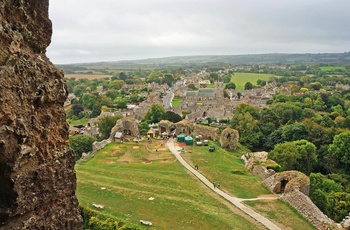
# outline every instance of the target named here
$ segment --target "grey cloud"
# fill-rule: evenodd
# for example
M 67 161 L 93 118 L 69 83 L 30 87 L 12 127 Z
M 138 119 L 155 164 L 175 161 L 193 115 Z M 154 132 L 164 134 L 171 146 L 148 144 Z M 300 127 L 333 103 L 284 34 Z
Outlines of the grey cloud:
M 266 1 L 252 0 L 175 0 L 121 0 L 117 1 L 109 0 L 50 0 L 50 14 L 54 27 L 54 34 L 51 45 L 48 49 L 48 55 L 54 63 L 62 63 L 96 61 L 110 61 L 140 58 L 180 55 L 229 54 L 286 52 L 343 52 L 349 50 L 350 33 L 348 29 L 350 25 L 350 17 L 347 12 L 350 7 L 350 1 L 346 0 L 333 1 L 329 0 L 298 0 L 290 1 L 270 0 Z

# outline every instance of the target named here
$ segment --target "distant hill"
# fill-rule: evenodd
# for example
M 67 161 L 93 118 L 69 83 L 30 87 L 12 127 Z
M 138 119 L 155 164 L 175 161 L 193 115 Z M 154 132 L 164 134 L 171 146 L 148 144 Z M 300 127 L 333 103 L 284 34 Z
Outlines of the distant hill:
M 350 62 L 350 52 L 343 53 L 331 53 L 309 54 L 276 54 L 278 53 L 270 54 L 259 54 L 237 55 L 216 55 L 194 56 L 183 56 L 169 57 L 148 59 L 128 61 L 120 61 L 115 63 L 126 64 L 191 64 L 204 64 L 213 63 L 238 64 L 249 64 L 278 63 L 285 64 L 318 63 L 322 62 L 326 63 L 339 62 Z
M 137 68 L 149 68 L 153 69 L 162 68 L 170 68 L 203 66 L 218 65 L 231 65 L 254 64 L 295 64 L 318 63 L 350 63 L 350 52 L 345 52 L 343 53 L 331 53 L 309 54 L 281 54 L 277 53 L 271 54 L 260 54 L 238 55 L 214 55 L 192 56 L 180 56 L 134 60 L 119 61 L 113 62 L 105 62 L 83 63 L 61 65 L 57 65 L 57 67 L 63 69 L 66 74 L 86 73 L 91 74 L 109 74 L 107 70 L 128 70 Z M 94 72 L 93 70 L 98 70 L 98 72 Z

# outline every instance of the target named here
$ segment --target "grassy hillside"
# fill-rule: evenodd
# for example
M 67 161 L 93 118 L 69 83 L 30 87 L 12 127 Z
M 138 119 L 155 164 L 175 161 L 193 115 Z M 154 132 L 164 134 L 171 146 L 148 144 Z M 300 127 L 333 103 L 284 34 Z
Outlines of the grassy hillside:
M 276 220 L 280 223 L 283 223 L 287 227 L 294 229 L 304 229 L 302 230 L 311 229 L 317 229 L 313 225 L 303 218 L 297 213 L 295 209 L 288 204 L 280 200 L 259 200 L 255 201 L 245 201 L 244 203 L 252 207 L 256 211 L 257 211 L 268 218 Z M 288 218 L 288 216 L 300 216 L 300 218 Z
M 241 198 L 251 198 L 269 196 L 270 193 L 263 187 L 260 178 L 249 173 L 245 168 L 240 157 L 242 155 L 235 151 L 229 152 L 217 146 L 214 142 L 210 142 L 209 145 L 214 145 L 216 149 L 213 153 L 208 151 L 208 146 L 201 146 L 185 147 L 186 153 L 181 155 L 186 159 L 186 161 L 193 165 L 196 164 L 199 166 L 199 171 L 205 175 L 209 180 L 218 182 L 220 180 L 222 190 Z M 294 210 L 291 206 L 284 202 L 279 200 L 259 200 L 257 201 L 246 201 L 243 203 L 247 204 L 261 214 L 283 225 L 282 229 L 317 229 Z
M 238 152 L 231 153 L 217 146 L 214 142 L 210 142 L 210 145 L 214 145 L 216 149 L 213 153 L 208 151 L 208 146 L 201 146 L 185 147 L 188 151 L 183 156 L 186 160 L 188 162 L 193 165 L 196 164 L 199 166 L 199 171 L 203 173 L 210 181 L 221 182 L 221 188 L 233 195 L 242 198 L 254 198 L 264 194 L 270 194 L 270 192 L 262 186 L 260 178 L 256 176 L 254 176 L 246 170 Z
M 132 64 L 130 63 L 137 64 L 189 64 L 193 63 L 198 64 L 219 63 L 228 64 L 252 64 L 275 63 L 289 64 L 304 63 L 317 63 L 324 62 L 322 63 L 343 62 L 350 62 L 350 52 L 345 53 L 326 53 L 312 54 L 308 53 L 302 54 L 285 54 L 281 53 L 259 54 L 235 55 L 212 55 L 190 56 L 186 56 L 170 57 L 147 59 L 130 61 L 118 62 L 116 63 Z
M 212 192 L 191 175 L 174 159 L 173 155 L 159 145 L 151 147 L 151 154 L 145 147 L 145 142 L 137 146 L 133 143 L 124 143 L 123 145 L 117 144 L 111 144 L 99 152 L 91 160 L 76 165 L 77 176 L 78 180 L 77 187 L 77 194 L 80 204 L 91 208 L 93 203 L 104 205 L 104 209 L 96 211 L 105 216 L 110 216 L 134 224 L 138 224 L 140 219 L 152 221 L 154 225 L 153 229 L 232 229 L 232 225 L 236 229 L 256 229 L 255 224 L 239 215 L 234 213 L 226 206 L 208 194 Z M 158 146 L 158 153 L 154 150 Z M 148 199 L 154 197 L 153 201 Z
M 93 209 L 101 216 L 109 217 L 140 226 L 139 219 L 152 221 L 154 225 L 151 229 L 265 229 L 261 225 L 218 196 L 205 186 L 179 163 L 164 145 L 162 141 L 153 141 L 152 144 L 128 142 L 110 144 L 98 152 L 90 159 L 85 162 L 78 163 L 75 168 L 77 173 L 77 196 L 81 205 Z M 256 197 L 269 192 L 262 186 L 259 178 L 250 174 L 245 169 L 238 152 L 229 152 L 220 148 L 215 143 L 211 142 L 217 149 L 213 152 L 209 152 L 207 146 L 197 147 L 185 147 L 186 152 L 181 155 L 192 165 L 198 164 L 200 172 L 204 174 L 210 181 L 221 181 L 221 189 L 236 196 L 244 198 Z M 307 222 L 294 211 L 285 211 L 289 207 L 283 202 L 272 202 L 267 216 L 279 223 L 282 229 L 299 229 L 304 223 L 306 229 L 312 229 Z M 92 207 L 92 203 L 104 205 L 103 209 L 96 210 Z M 257 206 L 259 212 L 265 215 L 267 211 Z M 284 219 L 289 219 L 288 224 L 284 223 Z M 249 203 L 255 208 L 255 203 Z

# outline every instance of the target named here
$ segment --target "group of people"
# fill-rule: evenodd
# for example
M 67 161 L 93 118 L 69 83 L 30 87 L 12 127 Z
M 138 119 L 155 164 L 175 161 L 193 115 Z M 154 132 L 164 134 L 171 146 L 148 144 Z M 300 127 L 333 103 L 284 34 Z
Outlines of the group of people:
M 213 182 L 213 186 L 215 190 L 215 188 L 220 188 L 221 183 L 220 182 L 219 180 L 216 185 L 216 182 Z M 197 171 L 199 167 L 198 168 L 198 164 L 195 164 L 194 167 Z
M 220 181 L 218 181 L 217 185 L 216 182 L 213 182 L 213 186 L 215 190 L 216 186 L 218 188 L 220 188 Z

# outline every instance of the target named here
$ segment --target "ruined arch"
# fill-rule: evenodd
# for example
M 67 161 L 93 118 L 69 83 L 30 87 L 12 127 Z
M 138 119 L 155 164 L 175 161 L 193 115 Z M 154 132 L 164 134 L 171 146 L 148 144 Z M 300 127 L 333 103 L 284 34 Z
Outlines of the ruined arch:
M 239 139 L 239 135 L 238 131 L 231 128 L 227 128 L 223 130 L 220 136 L 220 141 L 221 147 L 226 148 L 228 148 L 234 150 L 237 148 L 238 143 Z

